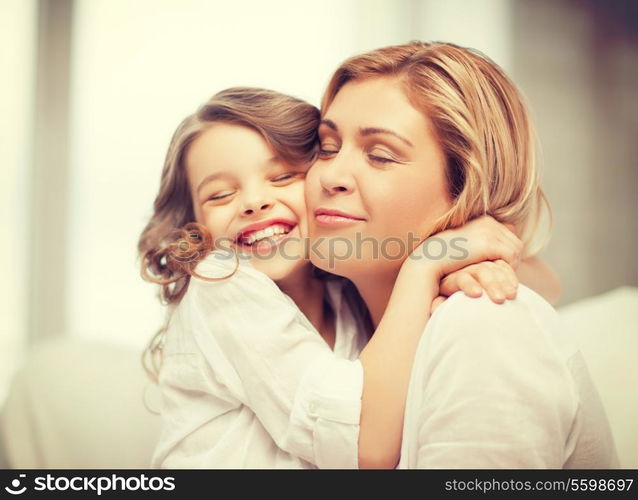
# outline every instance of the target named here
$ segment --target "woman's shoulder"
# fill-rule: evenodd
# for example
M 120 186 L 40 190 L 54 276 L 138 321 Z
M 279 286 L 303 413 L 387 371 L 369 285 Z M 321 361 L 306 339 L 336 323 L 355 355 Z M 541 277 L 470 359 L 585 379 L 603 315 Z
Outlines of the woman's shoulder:
M 569 340 L 565 326 L 555 309 L 537 293 L 523 285 L 519 285 L 517 297 L 502 304 L 495 304 L 485 292 L 481 297 L 475 298 L 468 297 L 462 292 L 456 292 L 437 308 L 428 325 L 431 335 L 438 336 L 445 334 L 446 337 L 466 335 L 475 336 L 477 341 L 512 345 L 515 350 L 541 348 L 546 350 L 549 345 L 556 352 L 560 352 L 564 358 L 570 357 L 578 350 Z
M 518 289 L 516 299 L 508 300 L 501 304 L 494 303 L 485 292 L 481 296 L 476 298 L 470 297 L 461 291 L 456 292 L 441 304 L 432 316 L 432 320 L 440 318 L 446 321 L 454 320 L 458 322 L 466 321 L 470 322 L 483 321 L 492 322 L 527 318 L 536 321 L 551 321 L 558 318 L 556 311 L 546 300 L 529 288 L 521 284 Z

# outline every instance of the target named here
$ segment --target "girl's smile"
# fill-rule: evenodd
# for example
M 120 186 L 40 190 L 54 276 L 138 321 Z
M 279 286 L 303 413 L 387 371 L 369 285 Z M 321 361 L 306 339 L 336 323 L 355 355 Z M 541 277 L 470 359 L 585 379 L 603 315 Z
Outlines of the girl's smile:
M 242 251 L 252 253 L 267 254 L 271 252 L 283 242 L 287 240 L 297 226 L 297 222 L 290 219 L 270 219 L 252 224 L 240 230 L 235 239 L 235 242 Z

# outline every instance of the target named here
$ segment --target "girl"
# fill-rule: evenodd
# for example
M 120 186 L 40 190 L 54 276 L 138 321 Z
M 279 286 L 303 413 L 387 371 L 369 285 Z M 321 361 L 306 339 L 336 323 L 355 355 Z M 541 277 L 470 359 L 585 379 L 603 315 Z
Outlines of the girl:
M 362 393 L 388 398 L 388 391 L 407 390 L 408 378 L 404 369 L 396 374 L 377 361 L 384 358 L 381 340 L 401 340 L 423 330 L 432 303 L 418 287 L 425 279 L 417 272 L 396 289 L 397 302 L 386 309 L 386 321 L 375 329 L 374 342 L 366 343 L 371 329 L 356 292 L 346 280 L 315 275 L 306 257 L 307 223 L 303 191 L 305 174 L 317 151 L 318 110 L 304 102 L 266 90 L 238 88 L 219 93 L 178 127 L 169 148 L 154 214 L 138 242 L 145 277 L 162 285 L 162 298 L 170 306 L 159 381 L 162 389 L 164 429 L 153 458 L 153 467 L 356 467 L 378 452 L 374 446 L 360 446 L 359 422 L 375 422 L 375 416 L 362 411 Z M 466 237 L 469 244 L 463 259 L 447 255 L 432 264 L 445 277 L 444 291 L 451 294 L 460 284 L 477 296 L 475 275 L 497 301 L 515 297 L 516 277 L 504 261 L 486 270 L 475 266 L 471 274 L 453 274 L 463 266 L 487 260 L 503 259 L 516 266 L 521 244 L 508 229 L 489 218 L 481 218 L 459 229 L 436 235 L 444 242 Z

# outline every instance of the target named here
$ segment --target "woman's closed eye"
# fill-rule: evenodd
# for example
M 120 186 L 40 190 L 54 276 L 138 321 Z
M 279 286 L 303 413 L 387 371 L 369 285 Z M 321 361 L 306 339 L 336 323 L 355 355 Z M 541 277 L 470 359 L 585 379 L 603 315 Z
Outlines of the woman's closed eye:
M 385 165 L 391 163 L 401 163 L 401 161 L 388 151 L 384 149 L 380 149 L 375 147 L 365 153 L 368 159 L 373 163 Z M 322 144 L 318 154 L 318 158 L 325 159 L 330 157 L 339 153 L 339 149 L 336 145 L 328 144 Z
M 388 157 L 375 155 L 371 154 L 367 154 L 370 161 L 383 164 L 392 163 L 397 162 L 393 159 Z
M 320 148 L 318 154 L 318 158 L 326 158 L 339 152 L 339 148 L 336 144 L 328 143 L 321 143 Z
M 374 148 L 366 153 L 369 160 L 374 163 L 382 164 L 397 163 L 401 163 L 394 155 L 385 149 Z

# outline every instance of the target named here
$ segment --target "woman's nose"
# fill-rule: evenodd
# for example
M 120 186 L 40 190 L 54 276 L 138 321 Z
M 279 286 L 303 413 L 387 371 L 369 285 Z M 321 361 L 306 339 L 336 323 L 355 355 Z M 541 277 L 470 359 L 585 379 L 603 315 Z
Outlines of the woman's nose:
M 355 187 L 355 183 L 350 171 L 346 166 L 346 161 L 342 158 L 333 158 L 332 160 L 326 161 L 323 165 L 319 165 L 321 169 L 319 178 L 323 190 L 330 194 L 346 193 L 353 192 Z

